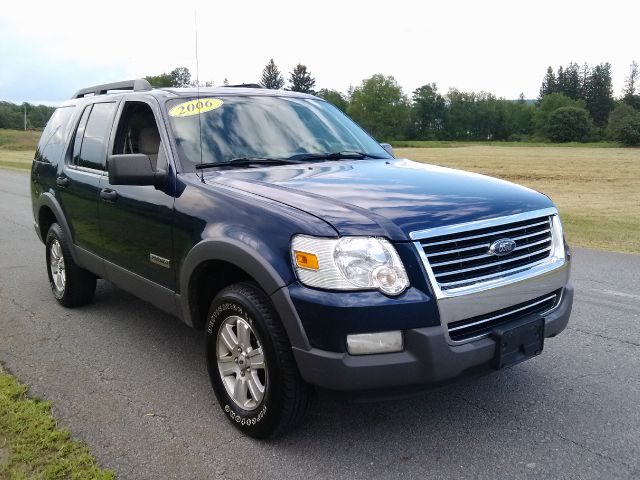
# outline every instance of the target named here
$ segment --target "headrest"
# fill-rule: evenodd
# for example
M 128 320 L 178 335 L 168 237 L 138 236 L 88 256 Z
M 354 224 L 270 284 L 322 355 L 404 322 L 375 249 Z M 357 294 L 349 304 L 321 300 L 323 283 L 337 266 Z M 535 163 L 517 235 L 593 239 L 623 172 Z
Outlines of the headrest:
M 148 127 L 140 130 L 138 141 L 138 147 L 139 153 L 150 155 L 157 155 L 159 150 L 160 140 L 159 132 L 156 128 Z

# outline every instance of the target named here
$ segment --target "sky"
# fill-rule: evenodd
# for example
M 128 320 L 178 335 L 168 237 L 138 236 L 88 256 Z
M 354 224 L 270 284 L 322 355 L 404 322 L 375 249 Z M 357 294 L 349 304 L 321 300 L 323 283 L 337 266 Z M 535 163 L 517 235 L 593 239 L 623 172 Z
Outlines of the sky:
M 287 0 L 272 2 L 248 0 L 217 0 L 146 4 L 142 2 L 113 0 L 109 2 L 36 0 L 4 3 L 0 12 L 0 101 L 58 104 L 82 87 L 166 72 L 183 65 L 196 74 L 194 13 L 197 12 L 200 81 L 221 85 L 226 77 L 230 83 L 258 82 L 264 66 L 272 57 L 285 77 L 298 62 L 306 65 L 316 80 L 316 88 L 333 88 L 343 92 L 374 74 L 393 75 L 408 95 L 422 84 L 435 82 L 442 93 L 452 87 L 470 91 L 485 91 L 514 100 L 522 91 L 526 98 L 536 98 L 547 66 L 565 65 L 572 61 L 594 65 L 604 61 L 612 63 L 615 96 L 620 94 L 632 60 L 640 61 L 640 38 L 638 31 L 640 4 L 637 0 L 579 1 L 570 0 L 396 1 L 327 0 L 311 3 Z

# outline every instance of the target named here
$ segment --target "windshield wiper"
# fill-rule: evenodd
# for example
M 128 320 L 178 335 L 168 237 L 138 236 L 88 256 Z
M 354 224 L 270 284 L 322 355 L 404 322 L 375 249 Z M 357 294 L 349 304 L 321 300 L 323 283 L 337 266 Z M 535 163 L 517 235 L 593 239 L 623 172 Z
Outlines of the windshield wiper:
M 225 166 L 241 166 L 255 164 L 287 164 L 296 163 L 295 160 L 289 159 L 262 157 L 237 157 L 227 161 L 221 162 L 211 162 L 194 165 L 196 169 Z
M 308 160 L 332 160 L 355 159 L 363 159 L 367 158 L 376 159 L 381 159 L 385 158 L 363 152 L 355 151 L 341 151 L 339 152 L 313 153 L 305 154 L 300 154 L 289 157 L 289 160 L 303 161 Z

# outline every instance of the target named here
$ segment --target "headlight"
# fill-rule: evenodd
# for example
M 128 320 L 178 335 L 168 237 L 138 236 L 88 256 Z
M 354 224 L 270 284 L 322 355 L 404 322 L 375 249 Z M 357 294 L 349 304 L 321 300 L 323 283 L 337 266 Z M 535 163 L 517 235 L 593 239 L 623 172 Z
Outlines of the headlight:
M 292 241 L 292 251 L 293 261 L 299 280 L 305 285 L 312 287 L 335 290 L 358 290 L 377 289 L 388 295 L 399 295 L 410 285 L 403 265 L 395 249 L 387 240 L 376 237 L 344 237 L 337 239 L 312 237 L 298 234 Z

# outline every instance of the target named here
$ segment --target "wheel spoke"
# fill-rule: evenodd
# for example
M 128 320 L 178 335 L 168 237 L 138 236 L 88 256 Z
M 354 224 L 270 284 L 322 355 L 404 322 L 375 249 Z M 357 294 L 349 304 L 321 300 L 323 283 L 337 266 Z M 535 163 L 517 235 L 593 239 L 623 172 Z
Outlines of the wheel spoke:
M 249 390 L 253 399 L 258 404 L 262 399 L 264 395 L 264 386 L 260 383 L 259 378 L 256 372 L 252 372 L 249 376 L 247 381 Z
M 234 374 L 236 371 L 236 367 L 232 356 L 225 356 L 218 359 L 218 363 L 222 376 L 226 376 Z
M 240 344 L 244 350 L 250 346 L 250 333 L 248 324 L 243 321 L 237 321 L 237 335 L 239 344 Z
M 234 390 L 234 397 L 240 406 L 244 406 L 247 402 L 248 398 L 247 397 L 248 386 L 246 380 L 239 375 L 236 379 Z
M 56 241 L 55 241 L 52 246 L 52 253 L 54 257 L 56 260 L 57 261 L 60 259 L 61 255 L 60 248 L 60 244 Z
M 220 336 L 222 340 L 228 351 L 232 351 L 236 349 L 238 345 L 238 341 L 232 329 L 231 325 L 227 324 L 221 329 Z
M 263 352 L 261 347 L 259 347 L 249 352 L 248 356 L 250 359 L 250 364 L 252 368 L 259 369 L 265 369 L 264 357 Z

